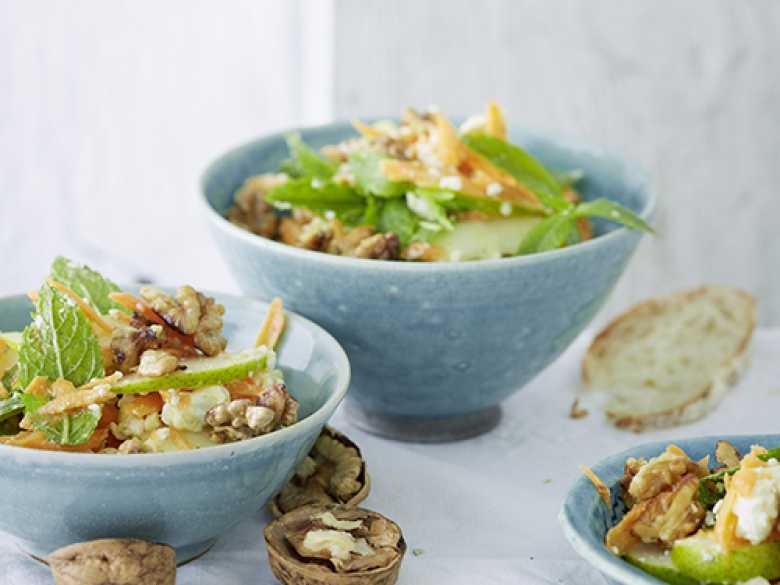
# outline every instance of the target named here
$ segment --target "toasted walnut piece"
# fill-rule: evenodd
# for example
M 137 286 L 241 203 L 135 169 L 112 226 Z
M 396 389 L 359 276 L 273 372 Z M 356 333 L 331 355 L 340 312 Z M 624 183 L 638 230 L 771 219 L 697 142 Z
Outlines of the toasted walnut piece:
M 176 572 L 175 551 L 167 545 L 157 544 L 135 539 L 103 539 L 75 544 L 59 549 L 46 558 L 54 576 L 56 585 L 174 585 Z
M 227 345 L 227 341 L 221 334 L 223 323 L 224 306 L 215 302 L 213 298 L 207 297 L 190 286 L 186 285 L 178 288 L 175 299 L 162 291 L 153 287 L 142 287 L 140 293 L 142 297 L 162 319 L 172 327 L 183 333 L 193 336 L 195 346 L 209 356 L 217 355 L 224 350 Z
M 588 410 L 580 406 L 579 400 L 577 397 L 573 402 L 570 408 L 569 418 L 574 419 L 580 419 L 585 417 L 589 414 Z
M 652 543 L 659 542 L 669 545 L 699 529 L 707 513 L 698 500 L 698 475 L 691 473 L 682 477 L 670 490 L 662 492 L 651 498 L 637 503 L 623 518 L 619 523 L 607 532 L 606 545 L 614 552 L 622 554 L 638 542 Z
M 257 397 L 256 402 L 257 406 L 264 406 L 274 411 L 277 422 L 283 426 L 289 426 L 297 422 L 297 416 L 299 404 L 290 394 L 286 386 L 282 383 L 274 383 L 265 387 Z
M 633 531 L 644 542 L 654 542 L 659 541 L 665 544 L 670 544 L 695 532 L 704 520 L 705 510 L 698 500 L 698 477 L 694 474 L 687 474 L 674 487 L 672 491 L 664 492 L 652 499 L 643 515 L 634 526 Z
M 159 349 L 165 343 L 165 337 L 163 327 L 159 325 L 148 325 L 136 323 L 138 327 L 130 325 L 113 328 L 110 344 L 113 360 L 113 368 L 124 373 L 129 373 L 140 363 L 140 356 L 148 349 Z
M 161 350 L 146 350 L 141 356 L 138 369 L 138 373 L 145 376 L 158 377 L 172 372 L 176 370 L 178 362 L 177 357 Z
M 329 223 L 319 217 L 315 217 L 305 225 L 300 231 L 296 245 L 300 247 L 315 251 L 323 251 L 327 250 L 333 236 L 333 228 Z
M 628 490 L 631 483 L 641 467 L 648 462 L 643 458 L 638 459 L 630 458 L 626 460 L 624 467 L 624 474 L 619 483 L 621 488 L 621 493 L 623 501 L 629 508 L 633 506 L 635 502 L 635 500 L 630 494 Z
M 393 260 L 398 259 L 400 251 L 400 243 L 397 235 L 391 232 L 386 233 L 379 233 L 365 239 L 359 243 L 351 255 L 358 258 L 385 260 Z
M 691 473 L 701 476 L 706 475 L 708 471 L 705 466 L 693 461 L 678 447 L 674 445 L 669 445 L 664 453 L 651 459 L 639 468 L 628 487 L 628 494 L 635 500 L 645 500 L 653 497 L 659 493 L 672 487 L 684 475 Z
M 264 406 L 258 406 L 248 399 L 240 399 L 216 405 L 206 413 L 205 424 L 212 429 L 212 440 L 219 442 L 230 442 L 247 439 L 269 433 L 278 428 L 278 422 L 275 411 Z
M 441 249 L 426 242 L 419 241 L 415 241 L 410 243 L 407 247 L 403 248 L 400 253 L 400 257 L 402 260 L 413 261 L 436 261 L 441 257 L 442 253 Z
M 275 238 L 279 221 L 272 206 L 265 201 L 265 195 L 275 187 L 282 184 L 287 180 L 285 175 L 266 175 L 253 176 L 248 179 L 235 195 L 235 204 L 228 212 L 228 218 L 231 222 L 246 228 L 256 234 L 269 238 Z
M 716 443 L 715 456 L 716 460 L 722 467 L 729 468 L 739 466 L 741 459 L 740 454 L 736 447 L 727 441 L 721 440 Z
M 342 234 L 339 229 L 335 234 L 328 249 L 329 253 L 340 255 L 352 255 L 356 248 L 366 239 L 374 235 L 374 228 L 367 226 L 358 226 Z
M 139 454 L 145 452 L 145 448 L 143 443 L 140 439 L 136 438 L 132 438 L 122 442 L 118 448 L 118 452 L 122 454 Z
M 304 506 L 285 515 L 268 525 L 264 531 L 270 565 L 275 576 L 286 585 L 308 583 L 336 585 L 391 585 L 396 583 L 401 562 L 406 551 L 406 546 L 399 527 L 390 520 L 375 512 L 357 508 L 346 508 L 339 506 Z M 324 525 L 321 519 L 324 512 L 330 512 L 340 524 L 357 526 L 352 529 L 332 529 Z M 379 541 L 389 543 L 385 546 L 371 545 L 368 540 L 370 533 L 366 526 L 376 527 L 374 537 Z M 387 530 L 391 536 L 380 535 L 381 530 Z

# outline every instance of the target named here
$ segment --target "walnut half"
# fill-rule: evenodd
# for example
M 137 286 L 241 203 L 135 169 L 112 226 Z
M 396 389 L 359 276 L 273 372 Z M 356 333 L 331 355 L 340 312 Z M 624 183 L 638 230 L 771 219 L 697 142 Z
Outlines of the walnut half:
M 407 548 L 400 529 L 393 521 L 375 512 L 359 508 L 311 505 L 302 507 L 286 514 L 268 525 L 264 531 L 270 566 L 275 576 L 285 585 L 317 584 L 322 585 L 392 585 L 397 581 L 400 565 Z
M 277 517 L 304 505 L 315 504 L 325 505 L 339 504 L 349 507 L 354 507 L 368 496 L 370 489 L 370 478 L 366 470 L 366 464 L 357 445 L 343 434 L 329 427 L 325 427 L 308 455 L 299 467 L 292 479 L 270 503 L 271 512 Z
M 57 585 L 138 585 L 174 585 L 176 572 L 175 551 L 167 545 L 151 543 L 135 539 L 102 539 L 65 546 L 50 555 L 45 559 L 50 567 Z

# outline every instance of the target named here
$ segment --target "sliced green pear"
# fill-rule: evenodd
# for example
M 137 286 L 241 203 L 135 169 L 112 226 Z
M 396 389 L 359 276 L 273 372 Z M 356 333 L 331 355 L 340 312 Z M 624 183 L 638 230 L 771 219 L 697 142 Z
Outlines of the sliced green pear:
M 711 531 L 701 531 L 692 536 L 675 542 L 671 554 L 672 561 L 681 573 L 702 582 L 721 584 L 731 584 L 749 580 L 755 577 L 762 577 L 771 581 L 780 578 L 780 542 L 767 542 L 740 548 L 724 553 Z
M 166 389 L 197 388 L 213 385 L 218 385 L 245 378 L 273 367 L 275 356 L 274 352 L 264 347 L 257 347 L 235 353 L 225 353 L 212 357 L 197 357 L 178 361 L 180 370 L 161 376 L 154 377 L 132 374 L 124 377 L 112 387 L 115 393 L 130 394 L 142 394 Z
M 2 332 L 0 335 L 0 339 L 8 344 L 14 351 L 18 351 L 22 343 L 22 332 Z
M 523 238 L 542 218 L 535 216 L 523 216 L 517 217 L 496 219 L 481 221 L 471 220 L 458 222 L 452 231 L 442 231 L 433 238 L 431 242 L 444 250 L 448 260 L 472 260 L 498 258 L 507 255 L 515 255 Z
M 675 566 L 670 556 L 669 551 L 664 549 L 658 545 L 641 543 L 633 547 L 624 556 L 626 561 L 647 573 L 663 581 L 672 585 L 699 585 L 699 581 L 683 574 Z

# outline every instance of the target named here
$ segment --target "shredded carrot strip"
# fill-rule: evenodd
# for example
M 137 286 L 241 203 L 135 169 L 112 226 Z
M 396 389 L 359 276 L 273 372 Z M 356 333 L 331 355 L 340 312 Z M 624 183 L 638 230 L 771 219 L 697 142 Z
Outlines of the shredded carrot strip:
M 283 333 L 285 325 L 285 317 L 282 299 L 277 297 L 271 303 L 269 307 L 268 312 L 256 340 L 256 346 L 260 346 L 264 345 L 270 349 L 274 348 Z
M 53 288 L 61 292 L 73 300 L 79 307 L 88 319 L 89 319 L 106 332 L 111 332 L 112 328 L 97 312 L 79 297 L 77 293 L 68 287 L 50 278 L 47 283 Z
M 581 472 L 592 482 L 598 493 L 607 505 L 611 509 L 611 501 L 610 490 L 596 474 L 588 467 L 584 465 L 580 465 Z

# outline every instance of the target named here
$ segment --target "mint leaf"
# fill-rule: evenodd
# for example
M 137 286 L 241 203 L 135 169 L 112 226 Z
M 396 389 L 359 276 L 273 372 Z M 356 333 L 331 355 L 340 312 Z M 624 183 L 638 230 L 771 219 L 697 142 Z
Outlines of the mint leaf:
M 43 432 L 48 441 L 62 445 L 77 445 L 86 442 L 92 435 L 96 429 L 102 415 L 102 409 L 96 405 L 92 405 L 81 411 L 62 415 L 58 417 L 45 420 L 32 416 L 32 424 L 35 429 Z
M 575 226 L 575 218 L 569 213 L 564 213 L 551 216 L 543 220 L 531 229 L 522 241 L 517 251 L 517 255 L 523 255 L 542 252 L 561 248 L 566 242 Z
M 108 298 L 109 293 L 120 291 L 119 287 L 113 282 L 87 266 L 78 264 L 59 255 L 54 261 L 51 268 L 51 275 L 52 279 L 68 287 L 100 313 L 105 315 L 112 309 L 127 311 L 127 309 Z
M 381 172 L 380 167 L 381 163 L 387 156 L 381 152 L 368 150 L 370 151 L 357 151 L 350 154 L 348 161 L 348 168 L 354 177 L 357 187 L 365 193 L 386 198 L 402 196 L 410 187 L 409 183 L 390 182 Z
M 462 136 L 463 142 L 471 149 L 485 158 L 497 167 L 503 170 L 512 176 L 520 183 L 532 191 L 546 207 L 555 210 L 561 210 L 571 207 L 570 203 L 563 198 L 561 186 L 555 178 L 542 164 L 521 148 L 493 136 L 479 133 L 471 133 Z
M 574 214 L 578 217 L 600 217 L 623 225 L 630 228 L 653 233 L 653 229 L 640 217 L 632 211 L 616 203 L 604 198 L 600 198 L 595 200 L 582 203 L 576 206 Z
M 418 217 L 409 209 L 403 199 L 391 199 L 386 202 L 382 209 L 378 226 L 380 232 L 392 232 L 397 235 L 402 246 L 406 246 L 411 242 L 418 227 L 419 221 Z
M 366 199 L 348 185 L 317 179 L 302 178 L 289 180 L 271 190 L 266 197 L 266 201 L 272 204 L 279 209 L 289 209 L 293 207 L 301 207 L 317 213 L 332 211 L 342 219 L 351 222 L 360 221 L 366 210 Z
M 24 409 L 24 402 L 22 401 L 21 394 L 17 392 L 13 394 L 9 397 L 3 400 L 0 400 L 0 422 L 12 416 L 22 412 Z
M 68 380 L 78 387 L 93 379 L 104 375 L 104 368 L 100 346 L 92 331 L 90 323 L 73 301 L 49 286 L 45 284 L 40 290 L 32 323 L 25 328 L 19 353 L 17 381 L 21 387 L 26 387 L 36 375 L 45 376 L 51 380 L 63 378 Z
M 285 136 L 291 159 L 284 161 L 280 167 L 281 171 L 286 173 L 293 178 L 312 177 L 323 179 L 329 179 L 337 172 L 337 165 L 333 162 L 325 159 L 303 142 L 299 134 L 289 134 Z

